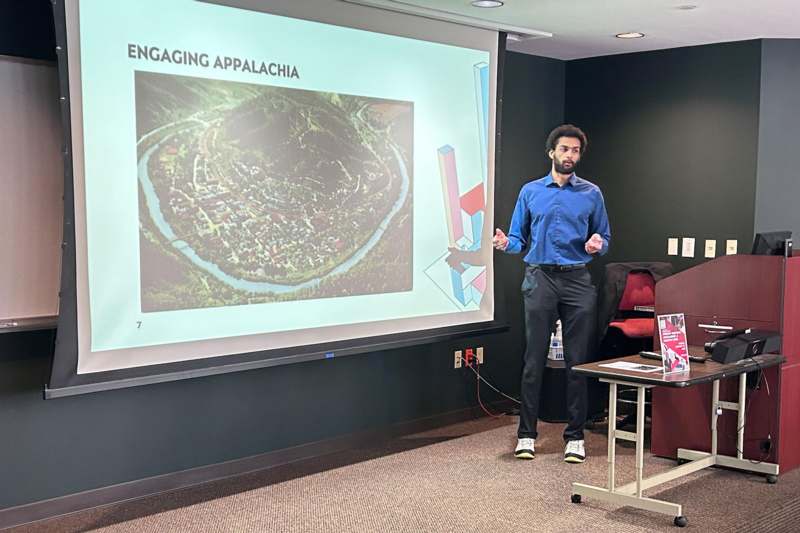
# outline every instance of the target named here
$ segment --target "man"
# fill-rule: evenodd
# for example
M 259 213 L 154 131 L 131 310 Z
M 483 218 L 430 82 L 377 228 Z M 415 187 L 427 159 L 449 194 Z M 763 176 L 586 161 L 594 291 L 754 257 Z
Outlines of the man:
M 610 240 L 610 228 L 602 194 L 597 186 L 575 175 L 575 169 L 587 147 L 587 136 L 574 125 L 562 125 L 553 130 L 546 141 L 546 151 L 552 162 L 551 172 L 547 176 L 524 185 L 517 201 L 508 235 L 497 229 L 493 239 L 494 248 L 510 253 L 519 253 L 527 247 L 528 251 L 524 258 L 527 265 L 522 286 L 525 312 L 526 342 L 521 383 L 522 403 L 515 456 L 522 459 L 534 458 L 541 381 L 549 346 L 550 334 L 557 319 L 561 318 L 565 360 L 568 371 L 566 397 L 569 421 L 563 435 L 566 442 L 564 461 L 581 464 L 586 458 L 583 432 L 587 415 L 587 379 L 571 371 L 572 367 L 588 361 L 594 342 L 597 294 L 586 266 L 596 254 L 606 254 Z

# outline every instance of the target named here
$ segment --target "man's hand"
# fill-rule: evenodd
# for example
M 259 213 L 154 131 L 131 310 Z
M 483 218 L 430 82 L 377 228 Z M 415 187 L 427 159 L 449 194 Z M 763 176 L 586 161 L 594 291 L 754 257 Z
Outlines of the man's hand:
M 604 242 L 602 238 L 599 234 L 595 233 L 590 238 L 585 244 L 585 248 L 586 252 L 590 254 L 594 254 L 598 252 L 602 249 Z
M 450 267 L 457 268 L 462 264 L 480 266 L 485 266 L 486 262 L 482 254 L 481 250 L 475 250 L 469 251 L 461 250 L 455 247 L 448 247 L 448 255 L 445 260 Z
M 503 231 L 497 228 L 492 240 L 494 248 L 503 251 L 507 249 L 509 242 L 507 236 L 503 232 Z

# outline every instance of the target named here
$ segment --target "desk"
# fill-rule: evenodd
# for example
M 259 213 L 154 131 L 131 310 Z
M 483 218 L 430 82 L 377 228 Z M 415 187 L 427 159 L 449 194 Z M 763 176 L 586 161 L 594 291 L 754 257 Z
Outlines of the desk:
M 747 372 L 780 365 L 786 360 L 782 354 L 766 354 L 731 364 L 721 364 L 710 360 L 705 363 L 691 363 L 689 372 L 680 374 L 646 373 L 605 367 L 600 365 L 621 361 L 646 365 L 652 365 L 657 362 L 637 355 L 575 366 L 572 370 L 590 377 L 594 377 L 609 384 L 608 465 L 608 487 L 598 487 L 577 483 L 572 483 L 572 503 L 580 503 L 582 495 L 610 502 L 673 516 L 675 526 L 684 527 L 688 522 L 679 504 L 643 497 L 642 491 L 711 466 L 717 465 L 748 472 L 765 474 L 769 483 L 776 483 L 779 470 L 778 464 L 753 462 L 743 458 Z M 678 448 L 678 459 L 687 463 L 647 478 L 643 478 L 645 390 L 657 386 L 680 388 L 712 382 L 711 453 Z M 616 418 L 617 388 L 620 384 L 637 388 L 637 421 L 635 433 L 616 429 L 614 422 Z M 736 457 L 717 454 L 717 420 L 723 409 L 738 411 L 737 452 Z M 617 439 L 635 442 L 636 481 L 617 487 L 615 477 L 615 448 Z M 739 375 L 738 402 L 719 401 L 720 379 Z

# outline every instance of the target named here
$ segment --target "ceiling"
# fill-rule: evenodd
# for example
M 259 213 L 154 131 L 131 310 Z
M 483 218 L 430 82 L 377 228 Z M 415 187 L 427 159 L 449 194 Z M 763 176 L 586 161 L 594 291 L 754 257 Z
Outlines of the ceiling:
M 479 23 L 512 32 L 527 30 L 532 36 L 519 40 L 509 40 L 507 46 L 509 50 L 565 60 L 605 55 L 759 38 L 800 38 L 800 0 L 505 0 L 505 6 L 489 9 L 475 8 L 466 0 L 344 0 L 373 5 L 382 5 L 394 10 L 415 12 L 438 18 L 454 18 L 463 22 L 469 22 L 466 18 L 479 19 Z M 615 38 L 615 34 L 624 32 L 643 32 L 644 38 L 626 40 Z M 680 8 L 687 5 L 697 7 L 690 10 Z

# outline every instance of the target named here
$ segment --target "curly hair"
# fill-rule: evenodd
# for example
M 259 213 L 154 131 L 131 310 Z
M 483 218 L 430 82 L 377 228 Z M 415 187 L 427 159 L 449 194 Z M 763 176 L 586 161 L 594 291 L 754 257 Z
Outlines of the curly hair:
M 566 137 L 575 138 L 579 140 L 581 144 L 581 155 L 584 154 L 588 145 L 588 139 L 585 133 L 579 128 L 571 124 L 564 124 L 553 129 L 548 136 L 546 142 L 546 152 L 548 152 L 555 149 L 559 138 Z

